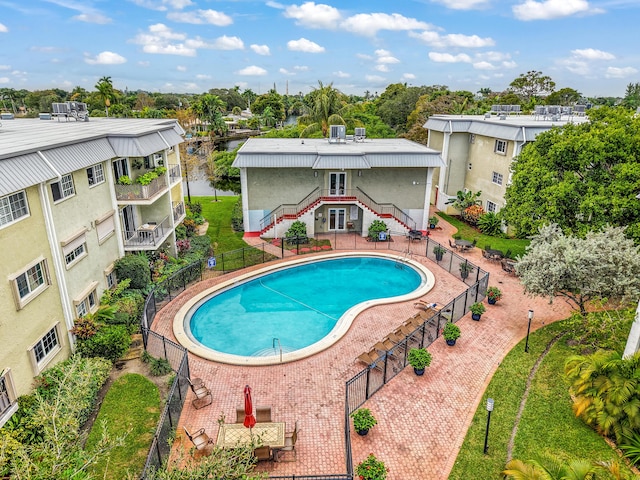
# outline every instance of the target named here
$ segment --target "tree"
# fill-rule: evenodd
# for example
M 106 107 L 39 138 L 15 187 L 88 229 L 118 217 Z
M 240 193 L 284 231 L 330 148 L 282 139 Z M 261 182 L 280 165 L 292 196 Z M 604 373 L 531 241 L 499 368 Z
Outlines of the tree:
M 109 115 L 109 107 L 111 104 L 111 102 L 114 98 L 114 90 L 111 78 L 110 76 L 103 76 L 98 82 L 95 86 L 99 96 L 103 103 L 105 107 L 105 113 L 108 118 Z
M 555 90 L 555 82 L 548 76 L 543 75 L 542 73 L 534 70 L 521 75 L 510 83 L 510 86 L 514 92 L 523 98 L 527 102 L 540 97 L 548 95 Z
M 284 103 L 282 95 L 278 94 L 275 90 L 271 90 L 269 93 L 259 96 L 253 100 L 251 108 L 252 113 L 261 115 L 267 107 L 270 107 L 273 117 L 278 121 L 282 121 L 286 119 Z
M 208 164 L 209 170 L 209 181 L 212 188 L 221 190 L 232 191 L 237 194 L 241 193 L 240 180 L 240 170 L 231 166 L 237 155 L 237 153 L 242 144 L 230 152 L 224 151 L 214 152 L 210 155 Z
M 566 460 L 558 455 L 547 454 L 538 460 L 533 460 L 523 461 L 518 459 L 514 459 L 508 462 L 503 473 L 506 477 L 516 480 L 594 480 L 601 477 L 595 474 L 609 472 L 608 469 L 586 459 L 576 459 Z
M 299 136 L 303 137 L 307 137 L 317 132 L 322 132 L 322 137 L 327 137 L 329 132 L 329 125 L 347 125 L 343 115 L 347 112 L 346 102 L 342 93 L 333 87 L 333 82 L 326 86 L 320 81 L 318 81 L 319 86 L 316 88 L 305 97 L 305 103 L 309 112 L 298 118 L 298 123 L 305 127 Z
M 546 102 L 549 105 L 558 105 L 567 106 L 572 105 L 579 101 L 583 96 L 577 91 L 571 88 L 563 88 L 559 90 L 552 93 L 547 97 Z
M 527 145 L 512 164 L 512 180 L 505 193 L 506 205 L 500 212 L 506 222 L 515 228 L 518 236 L 523 237 L 535 234 L 542 225 L 556 222 L 564 232 L 582 236 L 588 231 L 601 228 L 608 224 L 625 227 L 628 236 L 640 243 L 640 201 L 635 197 L 640 191 L 640 120 L 624 109 L 602 108 L 590 111 L 590 121 L 579 124 L 570 124 L 541 133 L 534 142 Z
M 640 83 L 637 82 L 633 84 L 632 83 L 628 84 L 625 92 L 625 96 L 621 104 L 634 110 L 640 107 Z
M 455 198 L 452 198 L 445 202 L 446 204 L 450 204 L 458 210 L 463 211 L 471 206 L 477 205 L 481 205 L 482 202 L 479 198 L 483 192 L 479 191 L 475 193 L 471 191 L 458 191 Z
M 540 228 L 539 234 L 534 236 L 524 255 L 516 264 L 516 270 L 524 287 L 525 293 L 531 296 L 547 296 L 552 302 L 555 297 L 562 297 L 582 314 L 586 315 L 586 306 L 591 300 L 604 299 L 626 301 L 637 300 L 640 290 L 640 250 L 630 239 L 626 238 L 621 227 L 608 227 L 601 231 L 587 233 L 585 238 L 566 236 L 557 225 L 552 224 Z
M 226 108 L 224 101 L 218 96 L 206 93 L 200 96 L 192 103 L 190 108 L 200 121 L 207 124 L 208 130 L 220 135 L 225 134 L 228 129 L 222 115 Z

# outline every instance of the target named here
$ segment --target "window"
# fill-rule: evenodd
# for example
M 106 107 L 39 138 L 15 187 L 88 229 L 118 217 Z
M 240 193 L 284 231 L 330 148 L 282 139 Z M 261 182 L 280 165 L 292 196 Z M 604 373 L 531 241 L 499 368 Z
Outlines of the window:
M 78 318 L 80 318 L 92 312 L 96 309 L 97 305 L 97 294 L 96 290 L 97 286 L 97 282 L 93 282 L 91 285 L 80 294 L 79 298 L 75 299 L 74 302 L 76 309 L 76 314 Z
M 492 174 L 492 181 L 494 184 L 501 185 L 503 184 L 503 175 L 499 173 L 494 171 Z
M 78 260 L 87 256 L 86 237 L 86 232 L 84 229 L 79 233 L 77 233 L 70 238 L 62 242 L 62 251 L 67 268 L 77 262 Z
M 86 169 L 87 173 L 89 187 L 94 186 L 104 182 L 105 181 L 104 172 L 102 164 L 96 164 Z
M 12 284 L 17 309 L 20 310 L 47 288 L 50 283 L 45 257 L 39 257 L 30 264 L 26 266 L 24 270 L 17 274 L 9 276 L 9 279 Z
M 43 369 L 45 365 L 61 348 L 59 340 L 58 328 L 58 324 L 56 324 L 31 348 L 32 358 L 35 363 L 34 367 L 38 373 Z
M 152 169 L 156 167 L 156 166 L 163 165 L 164 163 L 164 158 L 162 152 L 158 153 L 155 153 L 151 155 L 144 157 L 144 167 L 147 169 Z
M 7 368 L 4 371 L 0 372 L 0 428 L 4 425 L 18 408 L 17 397 L 15 393 L 15 388 L 13 383 L 11 370 Z
M 16 193 L 0 198 L 0 226 L 6 225 L 15 221 L 22 217 L 30 215 L 29 213 L 25 191 Z
M 495 153 L 506 155 L 507 147 L 507 142 L 503 140 L 496 140 L 495 145 Z
M 110 211 L 110 212 L 95 220 L 97 234 L 99 243 L 101 244 L 114 233 L 115 229 L 114 211 Z
M 61 181 L 53 183 L 51 183 L 51 188 L 54 201 L 55 202 L 62 200 L 75 194 L 72 176 L 71 174 L 67 174 L 62 177 Z
M 486 211 L 496 213 L 497 211 L 497 206 L 494 202 L 487 200 L 486 203 Z
M 109 289 L 114 288 L 117 284 L 117 278 L 114 270 L 114 266 L 112 263 L 105 271 L 105 277 L 108 290 Z

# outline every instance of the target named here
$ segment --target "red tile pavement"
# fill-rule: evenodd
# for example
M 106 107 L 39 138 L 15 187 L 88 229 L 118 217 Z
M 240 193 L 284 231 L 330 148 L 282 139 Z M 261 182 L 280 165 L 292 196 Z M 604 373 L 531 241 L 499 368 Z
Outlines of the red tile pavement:
M 546 299 L 525 297 L 517 278 L 506 275 L 498 264 L 487 262 L 477 248 L 464 255 L 490 273 L 489 285 L 498 285 L 505 295 L 498 304 L 489 307 L 479 323 L 470 319 L 470 313 L 458 322 L 463 334 L 454 347 L 448 347 L 440 337 L 429 349 L 434 360 L 423 377 L 416 377 L 409 366 L 366 402 L 379 422 L 364 438 L 352 433 L 353 460 L 355 465 L 372 452 L 386 463 L 389 469 L 388 480 L 414 478 L 447 479 L 469 425 L 489 380 L 505 354 L 526 335 L 528 309 L 535 309 L 532 330 L 552 321 L 567 317 L 570 311 L 566 304 L 557 302 L 550 305 Z M 218 428 L 218 420 L 223 414 L 227 422 L 235 421 L 235 407 L 242 406 L 244 385 L 251 385 L 255 405 L 272 405 L 274 421 L 286 421 L 289 430 L 297 419 L 301 430 L 298 438 L 296 463 L 263 463 L 258 468 L 274 475 L 334 474 L 345 472 L 344 418 L 345 382 L 364 367 L 355 358 L 385 336 L 415 312 L 412 302 L 372 307 L 358 316 L 345 336 L 332 347 L 312 357 L 283 365 L 260 367 L 231 366 L 208 361 L 190 354 L 191 376 L 203 378 L 213 393 L 213 404 L 200 410 L 192 409 L 189 396 L 178 427 L 204 428 L 215 438 Z M 413 257 L 430 268 L 436 277 L 436 284 L 427 300 L 445 304 L 466 289 L 464 284 L 428 259 Z M 188 298 L 220 281 L 218 277 L 205 280 L 185 292 L 158 313 L 153 329 L 173 340 L 171 326 L 175 314 Z M 432 238 L 446 245 L 455 229 L 442 220 L 439 229 L 431 231 Z M 412 249 L 425 248 L 423 241 L 410 244 Z M 244 240 L 261 243 L 260 239 L 248 238 Z M 345 235 L 340 241 L 352 242 Z M 409 242 L 403 238 L 395 238 L 399 242 Z

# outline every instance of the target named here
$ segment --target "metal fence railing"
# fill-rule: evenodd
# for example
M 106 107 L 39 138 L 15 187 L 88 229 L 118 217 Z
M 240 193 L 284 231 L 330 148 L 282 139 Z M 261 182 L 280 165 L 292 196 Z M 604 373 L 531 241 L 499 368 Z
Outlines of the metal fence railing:
M 439 337 L 443 324 L 447 321 L 456 322 L 466 314 L 473 303 L 484 299 L 488 286 L 489 274 L 465 258 L 428 237 L 424 240 L 415 241 L 408 239 L 403 232 L 387 232 L 383 240 L 364 242 L 357 233 L 347 234 L 335 232 L 328 234 L 317 234 L 316 240 L 330 240 L 330 250 L 389 250 L 399 252 L 404 260 L 415 255 L 428 258 L 466 284 L 467 289 L 451 301 L 432 317 L 428 319 L 381 357 L 377 363 L 365 368 L 345 383 L 345 414 L 344 423 L 346 474 L 274 476 L 273 479 L 336 480 L 352 480 L 354 474 L 350 435 L 350 414 L 360 406 L 406 367 L 408 351 L 413 347 L 427 347 Z M 183 347 L 150 330 L 158 310 L 192 284 L 203 280 L 206 267 L 222 274 L 285 257 L 285 249 L 297 254 L 319 251 L 299 246 L 308 241 L 307 236 L 269 242 L 257 246 L 231 251 L 188 265 L 154 287 L 146 299 L 141 323 L 145 348 L 154 356 L 167 359 L 178 375 L 170 391 L 166 407 L 161 416 L 141 479 L 145 479 L 148 468 L 159 468 L 170 454 L 170 440 L 173 436 L 188 389 L 189 368 L 187 350 Z

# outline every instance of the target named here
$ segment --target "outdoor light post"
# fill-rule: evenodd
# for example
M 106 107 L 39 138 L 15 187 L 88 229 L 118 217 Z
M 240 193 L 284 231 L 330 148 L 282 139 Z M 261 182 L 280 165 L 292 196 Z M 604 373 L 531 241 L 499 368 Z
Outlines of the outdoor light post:
M 534 311 L 529 309 L 528 314 L 528 327 L 526 340 L 525 347 L 525 353 L 528 353 L 528 344 L 530 331 L 531 323 L 532 320 L 534 315 Z
M 484 446 L 484 454 L 486 455 L 488 451 L 488 438 L 490 422 L 491 412 L 493 411 L 494 405 L 494 399 L 490 398 L 488 398 L 486 408 L 488 413 L 485 437 Z

